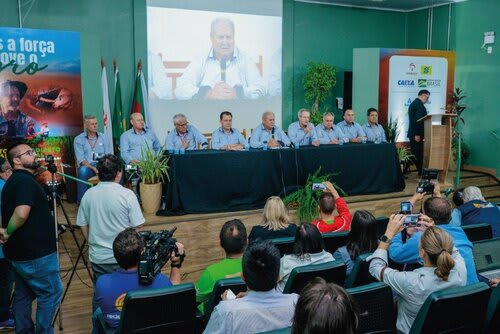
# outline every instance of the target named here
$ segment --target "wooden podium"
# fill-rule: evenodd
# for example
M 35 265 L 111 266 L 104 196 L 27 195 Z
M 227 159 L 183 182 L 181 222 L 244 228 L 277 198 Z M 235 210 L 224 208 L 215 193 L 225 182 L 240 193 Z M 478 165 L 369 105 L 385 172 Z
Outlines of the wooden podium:
M 447 183 L 446 179 L 448 171 L 449 160 L 451 151 L 452 135 L 452 119 L 457 116 L 456 114 L 440 113 L 438 114 L 428 114 L 417 121 L 420 122 L 424 122 L 424 137 L 423 168 L 432 168 L 439 170 L 438 182 L 442 184 Z

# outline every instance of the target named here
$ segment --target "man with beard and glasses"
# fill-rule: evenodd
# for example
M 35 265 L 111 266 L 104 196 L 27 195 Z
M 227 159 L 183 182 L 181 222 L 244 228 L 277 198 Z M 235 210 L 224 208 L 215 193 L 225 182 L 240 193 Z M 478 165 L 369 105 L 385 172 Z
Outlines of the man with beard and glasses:
M 40 166 L 36 159 L 36 152 L 26 144 L 18 143 L 7 149 L 7 157 L 10 164 L 13 168 L 13 173 L 4 186 L 1 207 L 3 228 L 0 229 L 0 242 L 4 243 L 3 248 L 5 256 L 11 263 L 15 276 L 14 317 L 16 325 L 16 331 L 20 333 L 53 333 L 52 320 L 57 309 L 62 292 L 62 286 L 59 274 L 59 268 L 56 250 L 56 237 L 54 221 L 50 211 L 45 191 L 35 179 L 34 173 Z M 37 299 L 36 314 L 36 324 L 31 320 L 33 299 Z
M 27 91 L 27 85 L 20 81 L 14 81 L 8 80 L 0 83 L 0 137 L 13 138 L 25 138 L 30 136 L 29 126 L 34 128 L 37 122 L 32 118 L 19 110 L 20 103 Z

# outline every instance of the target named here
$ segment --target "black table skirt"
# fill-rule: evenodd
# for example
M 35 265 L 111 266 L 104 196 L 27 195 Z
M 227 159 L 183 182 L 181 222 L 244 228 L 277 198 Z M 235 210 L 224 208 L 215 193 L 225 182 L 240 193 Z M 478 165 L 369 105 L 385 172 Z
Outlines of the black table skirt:
M 349 195 L 376 194 L 401 191 L 405 185 L 394 144 L 385 143 L 379 144 L 359 144 L 333 145 L 317 147 L 303 147 L 297 149 L 235 151 L 189 151 L 182 155 L 172 155 L 170 159 L 170 181 L 167 187 L 166 209 L 158 213 L 166 215 L 236 211 L 262 208 L 267 198 L 274 195 L 284 196 L 305 183 L 308 175 L 313 173 L 321 166 L 321 174 L 330 173 L 339 173 L 331 178 Z

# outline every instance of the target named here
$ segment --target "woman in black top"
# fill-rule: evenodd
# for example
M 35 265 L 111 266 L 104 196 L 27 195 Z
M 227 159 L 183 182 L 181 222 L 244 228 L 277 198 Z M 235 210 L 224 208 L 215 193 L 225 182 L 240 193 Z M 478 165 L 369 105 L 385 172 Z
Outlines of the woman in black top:
M 297 224 L 291 224 L 286 207 L 280 197 L 272 196 L 266 202 L 263 213 L 261 224 L 253 227 L 249 236 L 249 241 L 262 240 L 284 237 L 294 237 L 297 229 Z

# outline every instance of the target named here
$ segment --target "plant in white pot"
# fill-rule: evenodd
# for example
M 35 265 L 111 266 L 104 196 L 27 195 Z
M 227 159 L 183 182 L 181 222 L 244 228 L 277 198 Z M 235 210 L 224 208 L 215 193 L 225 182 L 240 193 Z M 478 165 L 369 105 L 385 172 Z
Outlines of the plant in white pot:
M 169 158 L 163 154 L 163 148 L 160 149 L 158 153 L 156 153 L 148 146 L 147 146 L 141 150 L 142 159 L 137 163 L 138 169 L 138 173 L 141 178 L 140 191 L 142 206 L 145 213 L 156 213 L 160 207 L 162 191 L 162 185 L 165 181 L 165 177 L 169 181 L 169 167 L 167 163 Z

